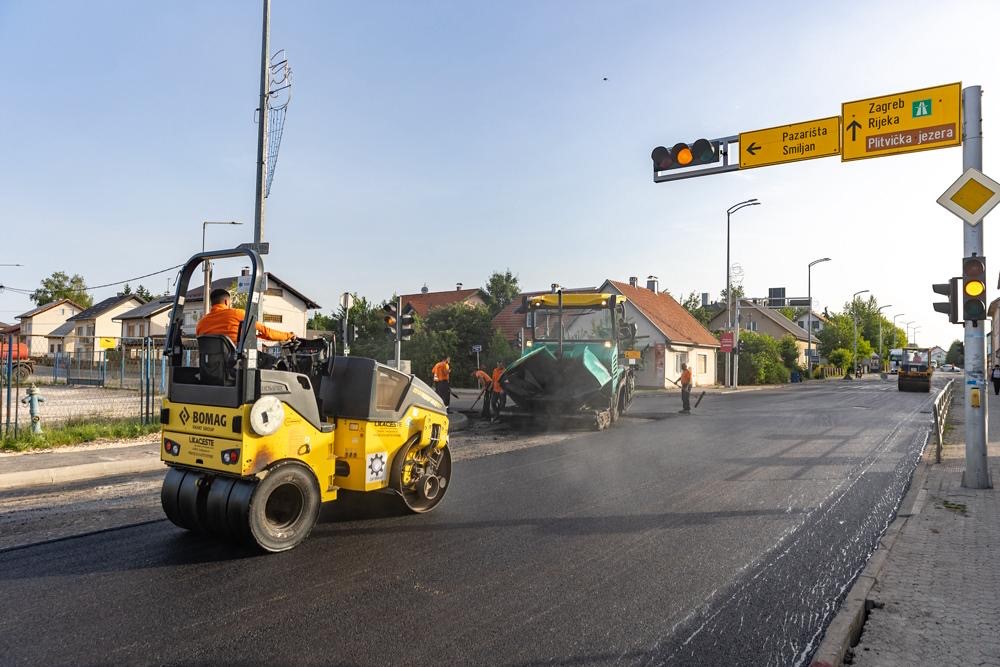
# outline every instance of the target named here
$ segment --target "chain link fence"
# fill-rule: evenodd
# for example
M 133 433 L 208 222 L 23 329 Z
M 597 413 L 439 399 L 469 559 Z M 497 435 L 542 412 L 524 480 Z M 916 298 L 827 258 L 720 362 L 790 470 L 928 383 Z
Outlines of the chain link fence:
M 32 392 L 35 392 L 37 414 L 42 425 L 54 426 L 69 423 L 133 420 L 149 424 L 158 419 L 161 398 L 165 390 L 165 360 L 162 353 L 162 340 L 152 338 L 76 337 L 70 342 L 53 343 L 49 338 L 42 344 L 32 338 L 7 334 L 0 337 L 0 435 L 15 435 L 32 424 Z M 193 363 L 197 363 L 197 352 L 189 351 Z

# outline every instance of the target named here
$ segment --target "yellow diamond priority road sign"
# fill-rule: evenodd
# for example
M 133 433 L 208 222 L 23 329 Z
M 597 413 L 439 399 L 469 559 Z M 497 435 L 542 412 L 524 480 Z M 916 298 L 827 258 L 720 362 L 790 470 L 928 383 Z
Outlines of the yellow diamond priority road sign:
M 975 225 L 982 221 L 986 214 L 1000 202 L 1000 184 L 994 181 L 975 168 L 970 168 L 938 198 L 937 202 L 962 219 L 970 224 Z
M 842 103 L 843 135 L 842 161 L 845 161 L 961 145 L 961 83 L 947 85 Z
M 742 132 L 739 137 L 740 153 L 740 169 L 772 165 L 840 154 L 840 117 L 825 118 L 747 132 Z

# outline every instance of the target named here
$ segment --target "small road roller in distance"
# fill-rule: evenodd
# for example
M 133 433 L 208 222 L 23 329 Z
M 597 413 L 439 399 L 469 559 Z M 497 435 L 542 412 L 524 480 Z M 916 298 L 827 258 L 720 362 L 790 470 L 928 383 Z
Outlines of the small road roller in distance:
M 336 500 L 339 491 L 394 493 L 409 512 L 424 513 L 440 504 L 451 478 L 447 410 L 435 392 L 419 379 L 367 358 L 334 356 L 331 343 L 321 339 L 291 341 L 282 345 L 278 356 L 258 352 L 256 330 L 265 276 L 261 259 L 252 249 L 242 248 L 196 254 L 180 272 L 166 340 L 167 386 L 160 417 L 162 428 L 161 459 L 169 466 L 160 497 L 165 514 L 177 526 L 203 534 L 248 543 L 271 553 L 291 549 L 307 537 L 315 524 L 322 503 Z M 249 261 L 251 287 L 237 344 L 225 335 L 184 339 L 184 304 L 190 279 L 203 262 L 235 257 Z

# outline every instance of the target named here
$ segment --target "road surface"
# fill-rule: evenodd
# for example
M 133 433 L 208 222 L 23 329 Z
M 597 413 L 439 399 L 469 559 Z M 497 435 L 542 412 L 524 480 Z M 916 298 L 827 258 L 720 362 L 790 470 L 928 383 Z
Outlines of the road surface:
M 599 665 L 604 664 L 801 664 L 812 653 L 841 596 L 859 572 L 900 501 L 928 433 L 930 395 L 897 392 L 893 382 L 870 381 L 821 383 L 707 398 L 693 416 L 679 415 L 677 395 L 639 397 L 633 411 L 646 419 L 626 420 L 607 432 L 544 440 L 537 446 L 455 462 L 453 482 L 441 507 L 427 516 L 404 516 L 383 507 L 328 506 L 309 540 L 289 553 L 265 556 L 204 540 L 159 521 L 1 552 L 0 579 L 6 602 L 0 625 L 0 651 L 7 664 L 258 662 L 362 665 L 407 664 Z

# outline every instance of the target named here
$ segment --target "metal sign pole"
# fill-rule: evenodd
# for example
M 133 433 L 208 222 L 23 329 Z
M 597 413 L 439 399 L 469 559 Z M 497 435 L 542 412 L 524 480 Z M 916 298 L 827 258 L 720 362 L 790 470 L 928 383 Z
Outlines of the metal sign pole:
M 269 26 L 270 0 L 263 0 L 263 19 L 260 82 L 258 132 L 258 138 L 254 235 L 254 243 L 258 244 L 262 243 L 265 213 L 267 144 L 268 134 L 268 95 L 270 84 L 269 49 Z
M 965 380 L 965 472 L 963 478 L 963 486 L 975 489 L 992 488 L 987 457 L 986 437 L 988 421 L 986 378 L 985 333 L 986 323 L 985 319 L 980 327 L 976 321 L 964 322 Z M 962 91 L 964 129 L 963 144 L 963 172 L 969 168 L 982 169 L 982 139 L 981 86 L 969 86 Z M 963 222 L 964 256 L 983 255 L 983 223 L 975 225 Z M 972 395 L 975 390 L 981 395 L 977 407 L 973 406 Z

